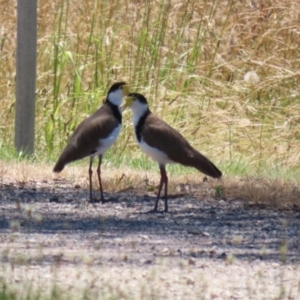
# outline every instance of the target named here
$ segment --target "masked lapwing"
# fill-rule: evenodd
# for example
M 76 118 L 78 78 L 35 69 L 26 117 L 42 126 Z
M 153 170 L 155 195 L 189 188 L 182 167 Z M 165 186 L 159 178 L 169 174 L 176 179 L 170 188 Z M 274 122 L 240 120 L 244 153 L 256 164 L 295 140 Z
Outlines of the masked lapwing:
M 97 170 L 100 191 L 101 201 L 104 202 L 103 192 L 101 178 L 101 166 L 102 158 L 105 152 L 116 140 L 120 132 L 122 121 L 122 115 L 120 107 L 124 96 L 128 95 L 129 91 L 128 87 L 125 82 L 118 82 L 113 84 L 109 90 L 104 104 L 93 114 L 80 123 L 71 136 L 68 145 L 63 150 L 58 159 L 53 171 L 57 173 L 62 171 L 66 165 L 72 162 L 89 156 L 90 158 L 89 171 L 90 202 L 93 202 L 92 191 L 92 165 L 94 157 L 98 156 L 99 160 Z
M 167 200 L 168 194 L 168 179 L 165 167 L 169 163 L 178 163 L 182 165 L 195 168 L 206 175 L 216 178 L 220 178 L 222 175 L 221 171 L 206 157 L 191 146 L 185 138 L 177 131 L 153 114 L 150 110 L 146 99 L 143 95 L 136 93 L 130 93 L 126 98 L 125 107 L 129 107 L 132 112 L 133 122 L 136 139 L 142 151 L 144 152 L 159 164 L 161 177 L 154 209 L 149 212 L 158 212 L 158 203 L 163 185 L 165 185 L 165 205 L 164 212 L 168 212 L 168 204 Z

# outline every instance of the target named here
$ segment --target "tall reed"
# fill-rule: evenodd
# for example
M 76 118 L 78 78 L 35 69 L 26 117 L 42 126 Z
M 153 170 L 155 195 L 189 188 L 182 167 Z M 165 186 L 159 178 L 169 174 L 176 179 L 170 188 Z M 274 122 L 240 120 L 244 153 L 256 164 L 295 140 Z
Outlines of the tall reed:
M 111 83 L 118 80 L 126 80 L 134 90 L 144 93 L 148 98 L 153 111 L 180 131 L 193 145 L 228 167 L 240 162 L 240 158 L 257 173 L 265 164 L 274 165 L 279 164 L 294 168 L 298 166 L 300 128 L 298 113 L 300 104 L 298 47 L 300 40 L 300 30 L 298 16 L 300 12 L 300 4 L 295 0 L 279 0 L 262 4 L 257 1 L 245 4 L 233 0 L 195 1 L 164 0 L 154 1 L 117 0 L 109 1 L 92 0 L 84 1 L 57 0 L 51 3 L 44 1 L 39 2 L 37 102 L 36 127 L 37 153 L 51 159 L 57 155 L 78 123 L 100 106 Z M 14 104 L 14 46 L 15 19 L 13 3 L 2 2 L 2 29 L 0 36 L 1 46 L 0 67 L 0 127 L 2 147 L 12 147 Z M 133 139 L 129 113 L 124 113 L 124 128 L 114 149 L 110 154 L 112 161 L 122 161 L 121 157 L 131 157 L 133 152 L 140 155 Z

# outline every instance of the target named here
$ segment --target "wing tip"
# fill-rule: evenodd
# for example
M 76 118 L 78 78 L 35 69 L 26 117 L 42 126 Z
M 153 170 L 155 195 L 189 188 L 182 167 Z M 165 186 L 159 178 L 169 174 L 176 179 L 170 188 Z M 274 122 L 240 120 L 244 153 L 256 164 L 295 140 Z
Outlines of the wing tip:
M 53 170 L 54 173 L 59 173 L 64 169 L 64 165 L 61 165 L 57 163 L 54 167 Z
M 222 172 L 218 169 L 216 170 L 217 172 L 214 177 L 215 178 L 219 179 L 220 178 L 223 176 Z

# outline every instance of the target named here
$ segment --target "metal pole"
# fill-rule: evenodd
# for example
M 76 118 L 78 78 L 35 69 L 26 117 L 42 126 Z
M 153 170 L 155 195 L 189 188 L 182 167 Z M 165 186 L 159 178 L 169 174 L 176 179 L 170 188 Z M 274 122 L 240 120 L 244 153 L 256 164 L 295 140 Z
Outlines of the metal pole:
M 16 67 L 16 92 L 15 115 L 15 146 L 18 151 L 22 151 L 28 154 L 32 154 L 34 150 L 35 120 L 35 88 L 36 74 L 37 22 L 37 0 L 17 0 L 17 44 Z

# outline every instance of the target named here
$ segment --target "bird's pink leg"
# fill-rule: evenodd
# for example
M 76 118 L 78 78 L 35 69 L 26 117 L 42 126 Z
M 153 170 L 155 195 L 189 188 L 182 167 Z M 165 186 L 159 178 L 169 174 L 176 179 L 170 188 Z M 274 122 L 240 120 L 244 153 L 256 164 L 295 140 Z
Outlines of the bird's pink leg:
M 168 212 L 167 194 L 168 184 L 168 178 L 166 172 L 165 167 L 166 166 L 162 165 L 160 167 L 161 176 L 160 183 L 156 200 L 155 204 L 154 209 L 149 212 L 159 212 L 158 209 L 158 204 L 160 197 L 161 191 L 164 183 L 165 185 L 165 207 L 164 212 Z
M 103 190 L 102 188 L 101 173 L 101 167 L 102 159 L 102 155 L 99 155 L 99 159 L 98 163 L 97 172 L 99 185 L 101 197 L 101 201 L 104 202 Z
M 91 157 L 90 160 L 89 171 L 88 169 L 89 174 L 89 178 L 90 194 L 90 200 L 91 204 L 93 202 L 92 191 L 92 176 L 93 172 L 92 169 L 93 157 Z

